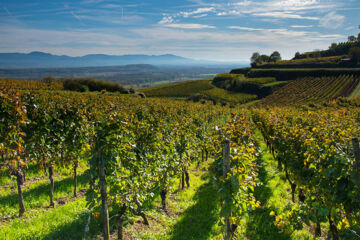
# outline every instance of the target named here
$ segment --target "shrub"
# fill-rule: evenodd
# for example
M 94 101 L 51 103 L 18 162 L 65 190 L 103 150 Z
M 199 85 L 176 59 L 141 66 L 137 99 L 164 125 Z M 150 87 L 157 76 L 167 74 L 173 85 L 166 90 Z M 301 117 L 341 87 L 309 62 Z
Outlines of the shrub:
M 65 90 L 78 91 L 100 91 L 105 90 L 109 92 L 113 92 L 128 93 L 128 91 L 125 87 L 118 83 L 115 83 L 103 80 L 99 80 L 91 78 L 68 78 L 62 80 L 64 87 Z

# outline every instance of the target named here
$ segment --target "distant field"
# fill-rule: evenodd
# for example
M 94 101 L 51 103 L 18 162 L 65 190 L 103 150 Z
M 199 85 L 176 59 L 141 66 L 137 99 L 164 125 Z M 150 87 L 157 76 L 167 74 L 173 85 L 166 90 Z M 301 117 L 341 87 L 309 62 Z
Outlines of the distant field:
M 252 94 L 240 93 L 233 92 L 218 88 L 211 84 L 212 79 L 205 79 L 201 80 L 198 80 L 183 82 L 172 84 L 168 84 L 150 88 L 141 89 L 140 91 L 144 92 L 147 97 L 170 97 L 174 98 L 185 97 L 189 97 L 193 95 L 200 95 L 208 97 L 215 100 L 221 100 L 227 102 L 238 103 L 242 104 L 243 103 L 248 102 L 257 98 L 257 96 Z
M 223 89 L 217 88 L 212 88 L 214 89 L 207 90 L 200 92 L 207 96 L 220 99 L 227 101 L 236 103 L 240 103 L 240 104 L 248 102 L 257 98 L 257 95 L 242 93 L 231 92 Z
M 272 77 L 265 77 L 261 78 L 247 78 L 247 82 L 248 81 L 254 82 L 262 84 L 274 82 L 276 81 L 276 78 Z
M 273 81 L 275 82 L 269 82 L 262 85 L 265 87 L 274 86 L 287 83 L 290 81 Z
M 190 96 L 197 93 L 214 88 L 214 87 L 211 83 L 211 79 L 202 79 L 204 80 L 199 80 L 189 81 L 171 84 L 162 85 L 160 86 L 142 89 L 140 91 L 144 92 L 147 97 L 185 97 Z

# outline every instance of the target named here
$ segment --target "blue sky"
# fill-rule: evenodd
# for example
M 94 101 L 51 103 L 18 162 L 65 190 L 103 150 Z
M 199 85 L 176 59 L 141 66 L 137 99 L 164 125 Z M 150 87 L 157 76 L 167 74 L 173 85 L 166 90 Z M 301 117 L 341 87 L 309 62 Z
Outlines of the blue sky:
M 125 1 L 88 0 L 70 1 L 48 0 L 1 0 L 0 5 L 0 52 L 21 52 L 42 51 L 60 55 L 79 56 L 96 53 L 119 55 L 126 54 L 173 54 L 198 59 L 246 62 L 254 51 L 269 54 L 277 49 L 284 58 L 291 58 L 297 50 L 301 52 L 317 49 L 325 49 L 333 42 L 346 41 L 348 35 L 353 35 L 359 33 L 360 15 L 360 0 L 236 0 L 223 1 L 217 0 L 191 0 L 143 1 L 137 0 Z

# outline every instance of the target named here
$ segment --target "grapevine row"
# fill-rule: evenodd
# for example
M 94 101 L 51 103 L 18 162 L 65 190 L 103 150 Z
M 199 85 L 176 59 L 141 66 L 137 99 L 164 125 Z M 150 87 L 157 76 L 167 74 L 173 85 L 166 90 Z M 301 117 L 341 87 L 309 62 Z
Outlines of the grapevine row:
M 253 115 L 254 120 L 261 131 L 274 156 L 277 160 L 279 168 L 283 169 L 287 180 L 291 186 L 293 202 L 298 191 L 298 205 L 287 216 L 278 216 L 277 222 L 285 221 L 302 222 L 308 223 L 312 220 L 316 225 L 316 235 L 321 236 L 321 222 L 328 221 L 334 239 L 338 239 L 338 230 L 346 229 L 358 223 L 360 206 L 360 193 L 359 164 L 355 160 L 352 139 L 360 135 L 359 120 L 360 112 L 358 108 L 325 108 L 318 110 L 309 110 L 305 111 L 290 107 L 281 109 L 277 108 L 264 110 L 260 109 L 254 110 Z

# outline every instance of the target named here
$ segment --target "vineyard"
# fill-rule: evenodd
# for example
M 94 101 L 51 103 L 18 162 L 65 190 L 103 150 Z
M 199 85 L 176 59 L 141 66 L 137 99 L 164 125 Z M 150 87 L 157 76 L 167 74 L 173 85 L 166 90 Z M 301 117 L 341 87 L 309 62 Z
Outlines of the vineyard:
M 297 203 L 286 212 L 279 214 L 273 213 L 276 218 L 276 224 L 282 229 L 301 227 L 302 223 L 315 222 L 315 236 L 321 237 L 322 233 L 322 222 L 328 221 L 333 240 L 339 238 L 339 230 L 345 229 L 358 224 L 360 203 L 359 186 L 360 155 L 358 138 L 352 138 L 359 135 L 359 112 L 357 108 L 346 109 L 342 108 L 300 111 L 295 108 L 275 109 L 265 111 L 260 109 L 253 112 L 254 121 L 261 131 L 265 140 L 278 164 L 278 168 L 285 172 L 286 179 L 291 187 L 292 201 Z M 286 222 L 292 222 L 294 226 L 288 227 Z M 342 238 L 348 238 L 355 237 L 347 235 Z
M 360 201 L 360 152 L 358 143 L 360 115 L 357 98 L 346 101 L 336 98 L 349 96 L 357 87 L 359 78 L 352 75 L 342 75 L 338 77 L 306 78 L 294 80 L 251 108 L 231 108 L 206 102 L 197 103 L 166 99 L 108 95 L 97 93 L 77 93 L 51 89 L 30 82 L 26 91 L 16 82 L 2 82 L 0 93 L 0 173 L 0 239 L 227 239 L 326 239 L 356 239 L 360 231 L 359 219 Z M 332 104 L 320 107 L 298 106 L 301 103 L 308 103 L 331 99 Z M 267 107 L 287 102 L 296 106 Z M 272 83 L 274 79 L 256 79 L 262 82 Z M 210 85 L 209 80 L 193 84 Z
M 301 104 L 313 103 L 336 99 L 342 97 L 349 97 L 352 93 L 357 87 L 360 79 L 358 76 L 348 75 L 341 75 L 337 77 L 326 77 L 312 78 L 314 77 L 301 78 L 290 82 L 286 85 L 277 91 L 273 94 L 263 99 L 260 104 L 265 105 L 278 105 Z

